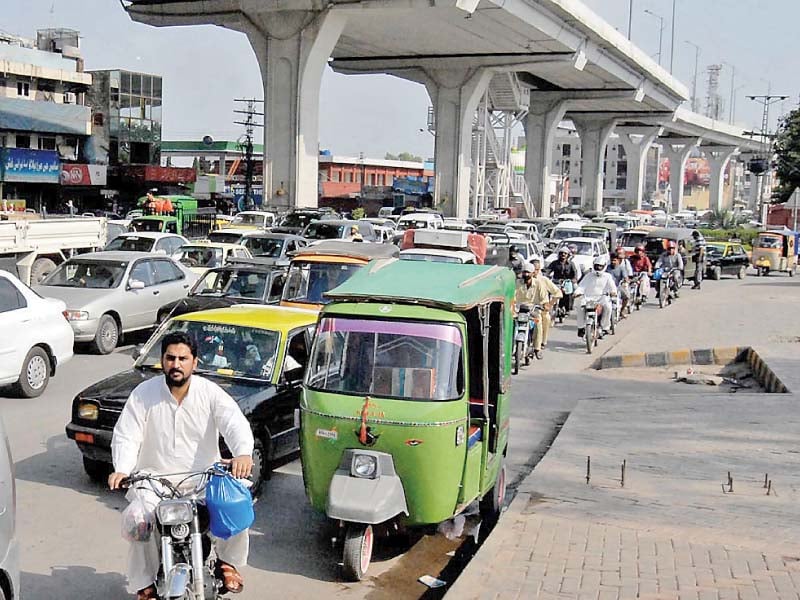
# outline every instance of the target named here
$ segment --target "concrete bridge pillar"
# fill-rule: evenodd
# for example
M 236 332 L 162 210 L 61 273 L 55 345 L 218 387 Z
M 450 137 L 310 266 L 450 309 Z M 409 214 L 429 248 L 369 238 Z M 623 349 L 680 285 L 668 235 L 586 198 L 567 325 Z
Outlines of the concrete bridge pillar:
M 671 205 L 668 212 L 677 212 L 683 209 L 683 197 L 685 168 L 686 162 L 691 152 L 700 142 L 702 138 L 661 138 L 660 141 L 664 156 L 669 159 L 670 173 Z
M 608 140 L 615 126 L 615 120 L 604 116 L 572 116 L 571 118 L 578 132 L 581 142 L 581 194 L 583 210 L 601 212 L 603 207 L 603 192 L 605 152 Z
M 250 26 L 241 26 L 248 36 L 259 63 L 264 89 L 264 203 L 277 208 L 316 206 L 318 201 L 319 95 L 323 71 L 345 25 L 346 16 L 336 11 L 308 11 L 286 10 L 250 14 Z
M 528 188 L 532 197 L 537 216 L 542 217 L 549 217 L 551 213 L 551 202 L 549 184 L 553 150 L 555 146 L 555 136 L 558 125 L 564 117 L 567 107 L 567 101 L 562 99 L 551 99 L 540 101 L 532 101 L 529 107 L 528 114 L 523 124 L 526 136 L 525 177 Z
M 664 130 L 659 127 L 618 127 L 616 131 L 625 150 L 627 162 L 627 175 L 626 200 L 631 208 L 641 209 L 644 189 L 645 172 L 647 153 L 654 141 Z
M 738 147 L 734 146 L 704 146 L 702 149 L 709 164 L 710 169 L 709 202 L 709 209 L 718 211 L 722 209 L 723 205 L 724 171 L 732 155 L 738 151 Z
M 473 129 L 475 114 L 480 100 L 491 81 L 492 73 L 489 69 L 477 68 L 454 68 L 450 69 L 425 69 L 425 84 L 434 108 L 435 136 L 435 165 L 436 171 L 434 203 L 445 215 L 466 218 L 470 216 L 470 189 Z

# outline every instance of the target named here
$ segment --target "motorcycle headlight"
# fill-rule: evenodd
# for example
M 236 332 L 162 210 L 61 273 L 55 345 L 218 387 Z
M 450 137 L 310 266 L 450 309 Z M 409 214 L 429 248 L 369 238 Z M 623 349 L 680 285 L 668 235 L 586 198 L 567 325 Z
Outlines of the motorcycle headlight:
M 161 502 L 156 509 L 159 522 L 166 527 L 183 523 L 190 523 L 193 519 L 193 511 L 191 502 L 184 500 L 167 500 Z
M 79 418 L 93 421 L 98 419 L 99 415 L 99 407 L 95 403 L 89 402 L 79 402 L 77 409 L 77 413 Z
M 377 457 L 371 455 L 361 454 L 355 454 L 351 466 L 351 475 L 355 477 L 372 479 L 376 477 L 377 473 Z

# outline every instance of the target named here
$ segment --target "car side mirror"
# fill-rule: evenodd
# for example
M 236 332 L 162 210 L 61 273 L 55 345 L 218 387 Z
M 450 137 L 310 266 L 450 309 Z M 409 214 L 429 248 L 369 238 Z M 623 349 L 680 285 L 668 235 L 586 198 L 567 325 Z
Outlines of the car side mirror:
M 128 289 L 133 290 L 140 290 L 145 288 L 145 286 L 144 282 L 137 280 L 130 280 L 128 285 Z

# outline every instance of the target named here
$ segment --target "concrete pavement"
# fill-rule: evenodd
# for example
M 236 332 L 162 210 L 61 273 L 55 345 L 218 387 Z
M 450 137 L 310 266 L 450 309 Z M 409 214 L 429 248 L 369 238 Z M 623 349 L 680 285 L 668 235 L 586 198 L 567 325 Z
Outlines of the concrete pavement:
M 694 394 L 678 384 L 641 384 L 638 390 L 602 382 L 577 400 L 564 426 L 547 455 L 519 485 L 516 497 L 488 540 L 449 591 L 448 598 L 800 598 L 800 523 L 796 508 L 800 486 L 800 456 L 797 449 L 798 420 L 796 394 Z M 612 353 L 658 352 L 681 348 L 752 345 L 792 392 L 800 392 L 798 328 L 791 314 L 800 296 L 800 287 L 792 278 L 750 278 L 706 283 L 700 295 L 685 288 L 680 300 L 664 310 L 648 309 L 648 327 L 622 327 Z M 586 483 L 586 458 L 591 455 L 591 477 Z M 626 461 L 625 488 L 620 484 L 622 461 Z M 769 496 L 763 486 L 765 477 L 773 481 Z M 726 484 L 729 470 L 733 479 L 733 493 Z

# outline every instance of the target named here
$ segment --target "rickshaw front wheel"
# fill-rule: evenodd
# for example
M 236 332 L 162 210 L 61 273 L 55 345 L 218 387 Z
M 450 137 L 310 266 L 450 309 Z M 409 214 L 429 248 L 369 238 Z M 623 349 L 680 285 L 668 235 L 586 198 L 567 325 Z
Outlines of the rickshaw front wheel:
M 349 581 L 361 581 L 366 573 L 371 562 L 374 540 L 373 526 L 355 523 L 347 524 L 343 552 L 343 577 Z

